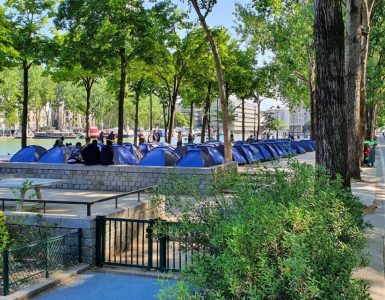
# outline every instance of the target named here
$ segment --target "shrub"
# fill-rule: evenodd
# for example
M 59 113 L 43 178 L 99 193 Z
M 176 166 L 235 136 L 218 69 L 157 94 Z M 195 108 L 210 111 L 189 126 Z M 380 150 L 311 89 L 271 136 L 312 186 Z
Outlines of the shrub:
M 10 241 L 8 230 L 6 224 L 6 216 L 3 211 L 2 213 L 0 210 L 0 250 L 7 249 L 8 246 Z
M 159 298 L 198 299 L 370 299 L 364 282 L 352 278 L 352 270 L 364 265 L 366 261 L 361 252 L 365 242 L 363 232 L 362 205 L 359 200 L 348 191 L 343 189 L 340 180 L 332 181 L 324 170 L 293 162 L 287 170 L 278 169 L 262 171 L 254 176 L 244 176 L 237 174 L 222 174 L 216 188 L 231 190 L 231 197 L 217 190 L 211 197 L 202 198 L 199 192 L 196 201 L 184 200 L 183 191 L 191 191 L 191 182 L 176 181 L 173 190 L 161 189 L 166 196 L 166 204 L 170 210 L 176 214 L 183 226 L 180 226 L 180 234 L 190 234 L 195 240 L 185 248 L 194 248 L 200 253 L 193 256 L 193 263 L 183 271 L 181 282 L 160 293 Z

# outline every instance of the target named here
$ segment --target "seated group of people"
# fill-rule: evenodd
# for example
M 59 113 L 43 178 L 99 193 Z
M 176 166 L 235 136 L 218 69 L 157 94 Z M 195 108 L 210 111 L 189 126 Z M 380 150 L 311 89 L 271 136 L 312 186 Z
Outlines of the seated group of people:
M 68 163 L 72 164 L 77 163 L 83 163 L 86 165 L 96 165 L 100 164 L 105 165 L 109 165 L 114 164 L 113 159 L 113 146 L 111 140 L 107 140 L 105 145 L 100 150 L 97 139 L 91 142 L 90 138 L 86 138 L 86 143 L 83 147 L 79 141 L 74 148 L 72 148 L 69 156 Z

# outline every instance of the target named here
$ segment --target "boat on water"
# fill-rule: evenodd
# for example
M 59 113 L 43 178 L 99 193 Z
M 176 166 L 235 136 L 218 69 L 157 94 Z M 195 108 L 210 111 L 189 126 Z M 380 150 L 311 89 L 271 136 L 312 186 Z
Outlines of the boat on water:
M 33 138 L 38 139 L 57 139 L 63 137 L 66 139 L 78 139 L 84 136 L 85 135 L 80 134 L 76 134 L 72 132 L 68 132 L 56 131 L 57 130 L 50 132 L 37 132 L 35 133 Z
M 21 130 L 19 130 L 15 133 L 14 138 L 19 139 L 21 138 Z M 32 138 L 34 137 L 34 133 L 32 131 L 28 130 L 27 133 L 27 138 Z

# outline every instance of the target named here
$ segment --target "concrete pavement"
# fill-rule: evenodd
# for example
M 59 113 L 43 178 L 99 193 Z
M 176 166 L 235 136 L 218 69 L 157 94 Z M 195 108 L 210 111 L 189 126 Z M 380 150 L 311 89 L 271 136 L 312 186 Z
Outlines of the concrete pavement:
M 385 287 L 384 264 L 384 247 L 385 225 L 385 148 L 384 137 L 378 138 L 378 145 L 376 151 L 376 160 L 374 168 L 363 168 L 362 177 L 362 181 L 352 183 L 352 192 L 359 197 L 366 206 L 364 220 L 373 226 L 367 229 L 365 233 L 367 238 L 367 245 L 364 252 L 368 253 L 369 262 L 368 266 L 355 272 L 355 277 L 364 279 L 368 281 L 370 294 L 374 300 L 381 300 L 385 299 Z

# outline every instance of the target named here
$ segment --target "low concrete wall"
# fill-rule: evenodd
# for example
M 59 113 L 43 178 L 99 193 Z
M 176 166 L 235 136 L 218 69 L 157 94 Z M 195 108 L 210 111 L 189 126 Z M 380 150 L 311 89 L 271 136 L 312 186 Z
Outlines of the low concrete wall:
M 37 229 L 44 227 L 49 232 L 50 236 L 64 235 L 71 233 L 80 228 L 82 231 L 82 244 L 81 248 L 82 254 L 82 262 L 90 264 L 95 264 L 96 254 L 96 216 L 86 217 L 60 215 L 42 214 L 30 212 L 14 212 L 6 211 L 7 219 L 7 224 L 12 232 L 15 228 L 13 227 L 28 226 Z M 164 209 L 157 206 L 153 200 L 149 200 L 144 202 L 138 202 L 134 205 L 127 207 L 122 206 L 117 209 L 115 209 L 106 215 L 106 217 L 140 219 L 154 219 L 162 216 Z
M 116 191 L 127 192 L 146 187 L 158 184 L 165 180 L 171 179 L 169 175 L 173 175 L 179 178 L 183 177 L 190 178 L 194 175 L 203 191 L 210 187 L 218 172 L 230 170 L 237 170 L 237 163 L 232 162 L 224 165 L 215 166 L 208 168 L 191 168 L 169 167 L 146 167 L 130 165 L 94 166 L 89 166 L 78 164 L 56 164 L 34 163 L 18 163 L 0 162 L 0 175 L 3 177 L 28 177 L 58 179 L 63 179 L 67 181 L 62 184 L 58 184 L 51 186 L 54 188 L 66 189 L 87 190 Z

